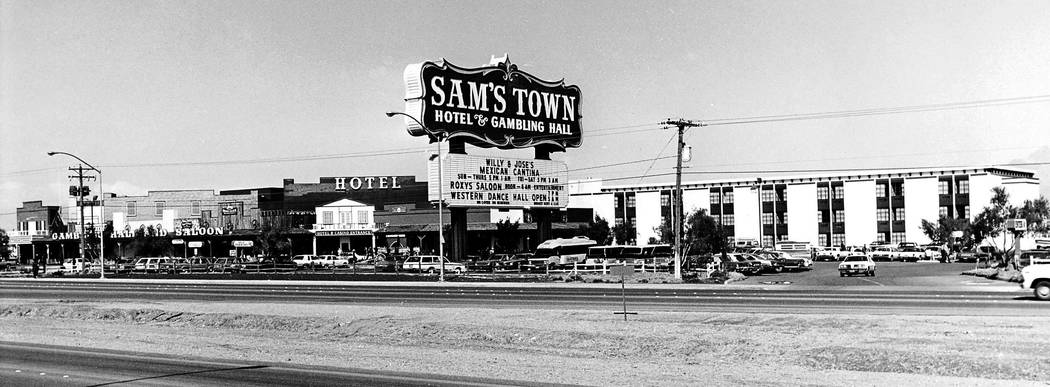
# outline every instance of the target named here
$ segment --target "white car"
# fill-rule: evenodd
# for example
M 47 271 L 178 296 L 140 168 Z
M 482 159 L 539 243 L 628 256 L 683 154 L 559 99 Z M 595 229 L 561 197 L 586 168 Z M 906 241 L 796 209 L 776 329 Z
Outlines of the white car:
M 312 261 L 315 266 L 326 268 L 345 267 L 349 265 L 349 261 L 345 257 L 341 257 L 333 255 L 320 255 L 315 257 Z
M 420 256 L 412 256 L 406 259 L 403 265 L 403 270 L 410 271 L 426 272 L 433 275 L 441 270 L 442 262 L 444 260 L 444 272 L 460 274 L 467 271 L 466 266 L 461 263 L 453 262 L 445 258 L 440 258 L 435 255 L 422 255 Z
M 1041 300 L 1050 300 L 1050 264 L 1034 264 L 1025 267 L 1021 270 L 1022 278 L 1021 288 L 1025 289 L 1033 289 L 1034 296 Z
M 864 274 L 867 276 L 875 276 L 876 264 L 868 255 L 852 255 L 847 257 L 837 266 L 841 277 L 845 277 L 847 275 L 860 274 Z
M 291 260 L 297 265 L 295 266 L 300 267 L 309 266 L 313 262 L 314 256 L 312 255 L 295 255 Z

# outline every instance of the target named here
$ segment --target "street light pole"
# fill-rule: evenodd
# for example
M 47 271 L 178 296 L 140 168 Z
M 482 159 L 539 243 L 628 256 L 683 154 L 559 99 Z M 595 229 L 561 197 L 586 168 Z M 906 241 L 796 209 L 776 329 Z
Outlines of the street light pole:
M 442 147 L 445 137 L 438 133 L 438 178 L 439 182 L 438 211 L 438 233 L 439 255 L 440 267 L 439 282 L 445 282 L 445 261 L 444 250 L 443 221 L 443 170 Z M 384 114 L 388 117 L 403 116 L 413 121 L 428 132 L 432 132 L 422 122 L 413 116 L 402 112 L 388 112 Z
M 65 152 L 51 151 L 53 152 L 47 152 L 48 156 L 54 156 L 59 154 L 69 156 L 79 161 L 98 173 L 99 177 L 99 195 L 103 198 L 99 201 L 100 211 L 99 220 L 101 220 L 102 226 L 102 231 L 98 232 L 98 227 L 96 224 L 95 229 L 99 234 L 100 242 L 99 260 L 100 262 L 100 279 L 105 279 L 104 254 L 105 250 L 104 243 L 105 219 L 104 213 L 105 213 L 104 201 L 105 197 L 102 185 L 102 172 L 97 168 L 88 163 L 79 157 L 75 155 Z M 83 234 L 85 230 L 84 223 L 85 222 L 81 221 L 81 236 L 83 239 Z M 83 202 L 83 197 L 81 197 L 79 201 Z M 82 251 L 83 253 L 83 241 L 82 243 Z M 82 258 L 85 258 L 82 253 Z

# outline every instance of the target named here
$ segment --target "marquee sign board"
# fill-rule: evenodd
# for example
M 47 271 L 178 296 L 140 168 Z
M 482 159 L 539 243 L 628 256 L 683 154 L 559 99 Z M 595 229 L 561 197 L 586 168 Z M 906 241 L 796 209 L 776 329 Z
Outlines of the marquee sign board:
M 568 176 L 567 167 L 563 161 L 516 159 L 491 156 L 475 156 L 460 154 L 446 154 L 442 162 L 444 168 L 443 187 L 444 201 L 450 207 L 550 208 L 563 208 L 568 206 L 567 180 Z M 435 202 L 439 197 L 437 161 L 430 161 L 428 180 L 434 183 L 429 185 L 429 199 Z
M 576 85 L 565 85 L 563 80 L 555 82 L 545 81 L 523 71 L 506 59 L 500 64 L 477 68 L 461 68 L 443 60 L 439 63 L 425 62 L 408 65 L 404 72 L 406 91 L 406 113 L 421 120 L 423 126 L 409 118 L 405 119 L 409 133 L 415 136 L 428 136 L 434 142 L 440 137 L 461 138 L 474 146 L 514 149 L 544 145 L 558 151 L 581 146 L 581 91 Z

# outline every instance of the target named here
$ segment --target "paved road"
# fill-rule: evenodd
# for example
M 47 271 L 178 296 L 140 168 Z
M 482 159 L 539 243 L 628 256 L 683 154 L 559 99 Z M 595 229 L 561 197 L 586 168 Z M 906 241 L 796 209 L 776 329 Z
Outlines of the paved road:
M 175 358 L 154 354 L 7 342 L 0 342 L 0 385 L 25 386 L 43 385 L 96 386 L 224 386 L 237 385 L 324 386 L 475 386 L 537 385 L 537 383 L 428 374 L 418 374 L 356 369 L 318 368 L 299 367 L 288 364 L 275 364 L 227 360 Z
M 858 276 L 840 277 L 837 268 L 838 262 L 815 262 L 812 271 L 765 274 L 749 278 L 748 282 L 763 282 L 786 281 L 795 286 L 819 286 L 842 287 L 870 286 L 887 287 L 915 286 L 937 288 L 946 288 L 1005 285 L 1004 281 L 989 280 L 978 277 L 959 275 L 964 271 L 975 268 L 973 263 L 954 263 L 948 264 L 933 262 L 906 263 L 902 262 L 876 262 L 876 275 L 872 277 Z
M 136 282 L 33 280 L 0 280 L 0 299 L 23 299 L 99 301 L 146 301 L 170 300 L 356 304 L 453 307 L 532 308 L 560 310 L 615 310 L 622 307 L 621 291 L 618 284 L 559 285 L 555 284 L 426 284 L 373 283 L 322 284 L 203 281 Z M 810 287 L 787 285 L 751 286 L 693 285 L 627 285 L 626 296 L 629 309 L 655 311 L 707 311 L 730 312 L 900 314 L 921 315 L 1029 315 L 1035 313 L 1050 313 L 1050 303 L 1036 301 L 1015 285 L 998 285 L 994 287 L 956 287 L 942 290 L 925 287 L 877 286 Z

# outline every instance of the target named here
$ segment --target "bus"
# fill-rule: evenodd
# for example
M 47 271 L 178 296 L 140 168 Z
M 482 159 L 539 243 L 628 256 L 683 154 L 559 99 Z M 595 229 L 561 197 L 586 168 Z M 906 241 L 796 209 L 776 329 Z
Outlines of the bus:
M 775 250 L 785 252 L 793 257 L 802 258 L 810 258 L 812 253 L 812 247 L 809 242 L 787 241 L 779 241 L 775 243 Z
M 545 258 L 548 265 L 569 265 L 579 262 L 583 262 L 587 257 L 588 249 L 598 243 L 585 237 L 575 237 L 573 238 L 560 238 L 548 240 L 541 243 L 537 246 L 534 258 Z

